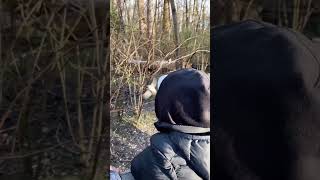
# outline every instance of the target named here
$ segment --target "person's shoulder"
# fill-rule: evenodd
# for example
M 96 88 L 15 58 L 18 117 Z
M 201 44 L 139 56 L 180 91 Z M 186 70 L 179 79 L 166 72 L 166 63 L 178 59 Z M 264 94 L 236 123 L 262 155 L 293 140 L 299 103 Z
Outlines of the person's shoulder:
M 151 136 L 150 141 L 151 146 L 156 148 L 159 149 L 167 148 L 173 145 L 169 137 L 169 133 L 160 132 L 158 133 L 157 133 Z
M 237 22 L 225 25 L 220 26 L 213 28 L 213 37 L 215 41 L 223 40 L 228 39 L 233 39 L 233 37 L 239 37 L 242 39 L 249 39 L 253 38 L 257 40 L 254 41 L 260 42 L 268 39 L 273 41 L 273 43 L 277 44 L 277 41 L 286 42 L 289 44 L 305 45 L 305 43 L 309 44 L 312 41 L 306 37 L 299 32 L 289 28 L 285 27 L 278 26 L 274 24 L 269 23 L 255 20 L 245 20 L 243 21 Z M 240 42 L 245 44 L 245 41 Z
M 272 26 L 271 24 L 255 20 L 252 20 L 248 19 L 250 20 L 238 21 L 240 22 L 234 22 L 229 24 L 216 26 L 212 29 L 215 31 L 220 31 L 228 29 L 256 29 L 271 25 Z
M 210 144 L 210 135 L 201 135 L 184 133 L 175 131 L 172 131 L 168 133 L 160 133 L 154 134 L 151 138 L 150 143 L 151 141 L 151 147 L 155 148 L 164 154 L 168 155 L 166 156 L 171 156 L 177 152 L 177 151 L 185 148 L 189 146 L 187 145 L 192 143 L 190 142 L 196 142 L 201 143 Z
M 150 144 L 154 152 L 155 153 L 159 153 L 164 156 L 165 159 L 171 159 L 176 153 L 175 154 L 176 149 L 175 146 L 170 137 L 170 133 L 166 133 L 160 132 L 161 133 L 157 133 L 151 136 L 150 140 Z

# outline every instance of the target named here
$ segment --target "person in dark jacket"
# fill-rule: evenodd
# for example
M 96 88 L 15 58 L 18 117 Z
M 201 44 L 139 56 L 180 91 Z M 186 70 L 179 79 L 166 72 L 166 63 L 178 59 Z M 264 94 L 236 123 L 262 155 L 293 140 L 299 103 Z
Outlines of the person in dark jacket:
M 301 33 L 285 28 L 262 22 L 248 20 L 241 22 L 213 28 L 213 51 L 212 55 L 213 63 L 214 92 L 213 105 L 214 130 L 213 179 L 222 180 L 320 180 L 320 49 Z
M 173 180 L 196 180 L 204 179 L 206 180 L 210 178 L 210 99 L 210 79 L 208 75 L 201 71 L 193 69 L 183 69 L 171 73 L 164 79 L 160 86 L 155 99 L 155 110 L 158 121 L 154 124 L 159 132 L 153 135 L 150 140 L 150 146 L 145 149 L 132 160 L 131 164 L 131 172 L 135 179 L 140 180 L 164 180 L 168 179 Z

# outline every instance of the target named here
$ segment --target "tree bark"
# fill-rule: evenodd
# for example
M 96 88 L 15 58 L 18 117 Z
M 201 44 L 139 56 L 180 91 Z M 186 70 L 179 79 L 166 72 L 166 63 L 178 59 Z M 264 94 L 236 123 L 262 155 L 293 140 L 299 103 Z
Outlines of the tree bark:
M 139 18 L 139 29 L 141 33 L 142 34 L 146 33 L 147 26 L 146 23 L 144 12 L 144 0 L 138 0 L 138 12 L 139 16 L 138 14 Z
M 185 0 L 185 21 L 186 19 L 185 26 L 187 30 L 189 26 L 189 19 L 188 4 L 188 0 Z
M 196 23 L 196 32 L 198 32 L 198 30 L 200 27 L 200 23 L 202 16 L 201 12 L 202 14 L 204 12 L 204 8 L 205 2 L 206 1 L 202 0 L 200 5 L 201 5 L 200 9 L 200 13 L 198 9 L 197 12 L 198 19 Z
M 120 32 L 125 32 L 125 25 L 123 15 L 123 5 L 122 0 L 117 0 L 117 4 L 118 14 L 120 22 L 119 21 L 120 25 L 119 23 Z
M 147 11 L 147 37 L 149 40 L 152 36 L 151 27 L 151 12 L 150 5 L 151 7 L 150 2 L 150 0 L 147 0 L 147 7 L 146 5 Z
M 203 31 L 205 29 L 206 17 L 206 13 L 205 2 L 202 9 L 202 27 L 201 25 Z
M 174 34 L 175 45 L 176 47 L 177 48 L 175 53 L 176 57 L 179 57 L 179 47 L 178 49 L 179 44 L 178 29 L 177 15 L 176 10 L 175 4 L 174 0 L 170 0 L 171 7 L 172 13 L 173 26 Z
M 157 17 L 159 13 L 158 10 L 159 12 L 158 4 L 158 0 L 155 0 L 154 11 L 153 19 L 152 28 L 151 36 L 152 40 L 152 56 L 151 60 L 153 61 L 155 56 L 155 43 L 157 36 L 156 38 L 157 34 Z
M 196 16 L 196 12 L 198 9 L 197 4 L 198 6 L 198 0 L 194 0 L 193 4 L 192 17 L 192 25 L 195 26 Z
M 164 34 L 168 34 L 170 30 L 170 26 L 169 15 L 170 15 L 169 10 L 169 0 L 164 0 L 163 13 L 163 28 L 162 26 L 163 32 Z

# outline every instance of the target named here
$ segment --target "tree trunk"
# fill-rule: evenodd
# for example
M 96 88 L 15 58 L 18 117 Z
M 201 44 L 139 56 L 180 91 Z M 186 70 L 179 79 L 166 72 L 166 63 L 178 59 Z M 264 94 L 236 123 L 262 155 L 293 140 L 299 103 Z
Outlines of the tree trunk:
M 206 12 L 205 3 L 202 4 L 204 4 L 202 10 L 202 31 L 206 30 L 205 29 L 206 17 Z
M 196 16 L 195 18 L 196 14 L 195 16 L 197 9 L 198 0 L 194 0 L 193 4 L 192 17 L 192 25 L 195 26 L 195 22 Z
M 188 0 L 185 0 L 185 21 L 186 19 L 185 25 L 186 29 L 188 29 L 189 23 L 189 19 L 188 4 Z
M 137 18 L 137 14 L 140 14 L 135 12 L 139 11 L 138 10 L 138 2 L 134 1 L 134 4 L 132 14 L 131 16 L 132 18 L 131 17 L 132 21 L 131 23 L 135 24 L 136 22 L 137 24 L 136 19 L 139 18 L 139 15 Z M 140 29 L 140 26 L 139 27 Z
M 138 0 L 138 12 L 139 16 L 138 14 L 139 18 L 139 29 L 141 33 L 142 34 L 146 33 L 147 26 L 146 24 L 144 12 L 144 0 Z
M 295 30 L 298 31 L 302 32 L 304 29 L 313 11 L 312 5 L 313 1 L 311 0 L 306 1 L 296 0 L 288 1 L 284 0 L 279 4 L 278 8 L 278 12 L 279 16 L 278 19 L 278 23 L 279 25 L 283 25 L 287 27 L 290 27 Z
M 168 34 L 170 30 L 170 26 L 169 15 L 170 15 L 169 10 L 169 0 L 164 0 L 163 13 L 163 28 L 162 26 L 163 32 L 164 34 Z
M 151 12 L 150 5 L 151 7 L 150 3 L 150 0 L 147 0 L 147 37 L 149 40 L 152 36 L 151 27 Z
M 153 61 L 155 56 L 155 44 L 157 36 L 157 17 L 159 12 L 158 11 L 159 7 L 158 9 L 158 0 L 155 0 L 154 13 L 153 17 L 152 30 L 151 37 L 153 38 L 152 43 L 152 56 L 151 60 Z
M 172 13 L 173 26 L 174 34 L 175 45 L 177 49 L 176 50 L 175 52 L 176 58 L 179 57 L 179 47 L 178 49 L 179 44 L 178 29 L 177 15 L 176 10 L 175 4 L 174 0 L 170 0 L 171 7 Z M 180 62 L 179 65 L 181 68 Z M 177 65 L 176 63 L 176 67 L 177 69 Z
M 122 0 L 117 0 L 117 4 L 118 14 L 120 22 L 119 21 L 120 25 L 119 23 L 120 32 L 125 32 L 125 25 L 123 15 L 123 5 Z
M 200 10 L 197 10 L 197 13 L 198 19 L 196 23 L 196 32 L 198 32 L 198 30 L 200 27 L 200 23 L 202 16 L 201 12 L 202 14 L 204 12 L 204 8 L 205 2 L 206 1 L 202 0 L 200 6 L 201 4 Z
M 130 19 L 130 11 L 128 7 L 127 2 L 128 1 L 124 0 L 124 5 L 127 17 L 127 24 L 130 24 L 131 20 Z

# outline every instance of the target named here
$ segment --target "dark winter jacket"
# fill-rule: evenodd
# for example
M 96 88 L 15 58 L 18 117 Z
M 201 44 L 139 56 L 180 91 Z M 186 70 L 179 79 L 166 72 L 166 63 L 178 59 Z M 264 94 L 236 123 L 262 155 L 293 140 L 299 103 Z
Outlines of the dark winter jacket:
M 158 121 L 154 124 L 160 132 L 152 136 L 150 140 L 150 146 L 148 147 L 135 157 L 131 164 L 131 171 L 136 180 L 164 180 L 168 179 L 173 180 L 197 180 L 210 178 L 210 87 L 210 79 L 205 73 L 192 69 L 184 69 L 169 74 L 163 81 L 156 96 L 155 108 Z
M 152 136 L 150 141 L 151 145 L 133 159 L 132 164 L 131 171 L 136 180 L 145 180 L 170 180 L 192 180 L 209 179 L 210 175 L 209 171 L 210 169 L 210 136 L 192 135 L 173 131 L 169 133 L 158 133 Z

